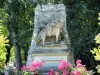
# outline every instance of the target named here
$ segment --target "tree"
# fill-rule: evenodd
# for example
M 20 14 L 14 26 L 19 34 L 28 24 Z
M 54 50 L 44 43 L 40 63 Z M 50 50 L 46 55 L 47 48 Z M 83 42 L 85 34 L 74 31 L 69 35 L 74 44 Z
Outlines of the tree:
M 7 20 L 7 26 L 9 34 L 9 38 L 11 39 L 11 43 L 12 42 L 16 52 L 15 51 L 15 56 L 17 63 L 16 62 L 17 69 L 20 69 L 21 65 L 20 66 L 21 62 L 20 64 L 21 60 L 21 56 L 23 57 L 22 59 L 27 60 L 27 53 L 30 43 L 33 30 L 34 13 L 33 10 L 34 12 L 34 7 L 35 5 L 26 4 L 24 1 L 20 1 L 14 0 L 16 1 L 6 2 L 6 9 L 9 15 L 9 16 Z M 22 51 L 22 56 L 21 53 L 21 49 Z M 24 51 L 24 56 L 23 54 Z M 19 66 L 18 64 L 19 62 Z
M 15 49 L 15 62 L 17 70 L 21 70 L 20 69 L 22 65 L 21 58 L 21 51 L 20 47 L 18 43 L 18 29 L 19 23 L 18 25 L 19 17 L 19 12 L 20 4 L 18 0 L 12 0 L 11 2 L 7 1 L 9 2 L 6 2 L 6 6 L 7 4 L 6 9 L 7 10 L 9 17 L 8 18 L 8 22 L 7 26 L 8 28 L 9 36 L 12 40 L 12 43 Z

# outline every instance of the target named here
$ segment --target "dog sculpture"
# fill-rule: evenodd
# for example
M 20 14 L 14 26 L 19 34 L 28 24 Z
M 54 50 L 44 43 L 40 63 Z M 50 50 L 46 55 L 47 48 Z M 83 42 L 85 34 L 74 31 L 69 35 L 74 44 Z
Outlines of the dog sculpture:
M 57 42 L 61 32 L 62 32 L 63 26 L 63 21 L 60 21 L 52 25 L 46 25 L 45 28 L 44 28 L 40 31 L 37 39 L 40 39 L 41 38 L 43 42 L 43 45 L 45 45 L 45 40 L 47 36 L 51 37 L 52 36 L 56 36 L 56 42 Z

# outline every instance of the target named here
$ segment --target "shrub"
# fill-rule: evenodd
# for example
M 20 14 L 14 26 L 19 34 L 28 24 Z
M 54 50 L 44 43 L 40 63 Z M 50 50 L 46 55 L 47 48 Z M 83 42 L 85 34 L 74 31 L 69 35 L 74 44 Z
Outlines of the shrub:
M 0 35 L 0 69 L 4 68 L 5 64 L 6 56 L 5 58 L 6 54 L 6 47 L 8 44 L 7 45 L 8 41 L 3 35 Z
M 92 54 L 93 54 L 96 61 L 100 61 L 100 32 L 95 38 L 97 44 L 99 44 L 99 46 L 98 47 L 93 49 L 92 51 L 91 49 Z M 100 73 L 100 64 L 98 64 L 96 68 L 98 73 Z
M 96 61 L 100 61 L 100 33 L 94 38 L 96 39 L 93 39 L 97 42 L 95 43 L 99 45 L 98 47 L 93 49 L 92 51 L 91 49 L 92 54 L 93 54 Z M 100 73 L 100 64 L 99 62 L 96 68 L 98 73 Z M 100 21 L 100 13 L 98 13 L 99 15 L 98 20 Z M 100 26 L 100 22 L 98 23 Z

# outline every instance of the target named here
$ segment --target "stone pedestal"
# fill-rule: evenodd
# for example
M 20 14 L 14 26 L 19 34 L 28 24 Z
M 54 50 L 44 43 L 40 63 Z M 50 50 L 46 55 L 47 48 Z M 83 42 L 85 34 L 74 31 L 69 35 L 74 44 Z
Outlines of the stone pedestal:
M 32 51 L 34 52 L 29 53 L 30 55 L 28 56 L 31 56 L 27 58 L 29 58 L 27 64 L 27 65 L 32 64 L 30 63 L 34 60 L 35 61 L 45 61 L 46 62 L 40 70 L 44 73 L 45 72 L 47 72 L 52 68 L 56 70 L 57 70 L 57 68 L 59 61 L 64 60 L 69 61 L 74 67 L 74 63 L 73 54 L 72 55 L 69 51 L 70 48 L 68 46 L 59 44 L 52 44 L 50 45 L 40 46 L 36 46 L 36 48 Z
M 68 34 L 66 24 L 66 15 L 65 6 L 62 4 L 58 4 L 54 5 L 50 4 L 48 5 L 38 5 L 35 10 L 35 14 L 34 27 L 33 35 L 31 43 L 30 49 L 28 53 L 28 56 L 27 65 L 29 65 L 33 62 L 31 61 L 42 61 L 42 60 L 46 61 L 46 62 L 40 70 L 43 72 L 47 72 L 51 69 L 49 68 L 55 68 L 53 69 L 57 70 L 57 67 L 60 60 L 64 60 L 68 61 L 73 65 L 74 65 L 73 52 L 71 51 L 70 40 L 68 36 Z M 55 29 L 59 29 L 60 30 L 60 34 L 58 38 L 58 42 L 56 39 L 57 38 L 56 35 L 57 34 L 53 35 L 51 35 L 55 33 L 52 31 L 56 31 L 57 30 Z M 45 45 L 43 45 L 43 41 L 41 37 L 46 36 L 45 41 Z M 60 29 L 58 28 L 60 24 L 59 24 L 59 20 L 60 21 L 64 23 L 61 23 L 62 27 Z M 47 26 L 48 24 L 49 28 L 47 30 Z M 55 30 L 53 30 L 54 28 Z M 38 38 L 39 36 L 39 40 Z

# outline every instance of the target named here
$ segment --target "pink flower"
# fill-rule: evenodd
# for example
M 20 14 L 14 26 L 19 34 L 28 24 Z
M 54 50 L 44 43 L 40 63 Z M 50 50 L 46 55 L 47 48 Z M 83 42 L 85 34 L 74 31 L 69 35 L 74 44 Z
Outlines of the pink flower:
M 77 70 L 76 75 L 80 75 L 80 72 L 78 71 Z
M 27 67 L 25 65 L 21 67 L 22 72 L 24 69 L 25 71 Z
M 78 59 L 76 62 L 76 64 L 80 64 L 81 62 L 82 61 Z
M 64 70 L 65 66 L 61 63 L 59 63 L 58 68 L 58 70 Z
M 48 72 L 48 75 L 52 75 L 52 73 L 50 72 Z
M 78 65 L 75 67 L 79 68 L 84 66 L 81 64 L 76 64 Z
M 71 67 L 72 65 L 68 62 L 66 62 L 66 67 Z
M 55 75 L 59 75 L 59 72 L 55 72 Z
M 58 65 L 58 70 L 62 70 L 67 69 L 72 66 L 71 65 L 69 62 L 68 62 L 64 60 L 61 60 Z
M 31 64 L 31 66 L 40 68 L 42 66 L 41 62 L 37 61 L 33 61 Z
M 48 75 L 55 75 L 55 73 L 54 69 L 50 69 L 50 72 L 49 70 Z
M 70 75 L 75 75 L 75 73 L 74 72 L 70 72 Z
M 36 70 L 36 67 L 28 66 L 27 69 L 28 71 L 33 72 Z
M 82 63 L 81 65 L 81 60 L 78 59 L 76 62 L 77 67 L 76 65 L 77 68 L 83 67 Z
M 70 72 L 70 75 L 80 75 L 82 74 L 78 71 L 74 71 Z
M 66 71 L 65 73 L 64 71 L 62 75 L 66 75 L 70 73 Z
M 50 71 L 52 73 L 54 73 L 55 72 L 53 68 L 51 68 Z
M 33 61 L 30 65 L 26 67 L 27 66 L 24 66 L 20 69 L 22 70 L 26 70 L 32 72 L 34 72 L 42 66 L 45 62 L 43 61 L 41 62 L 37 61 Z
M 34 61 L 33 61 L 30 66 L 35 67 L 38 69 L 46 62 Z

